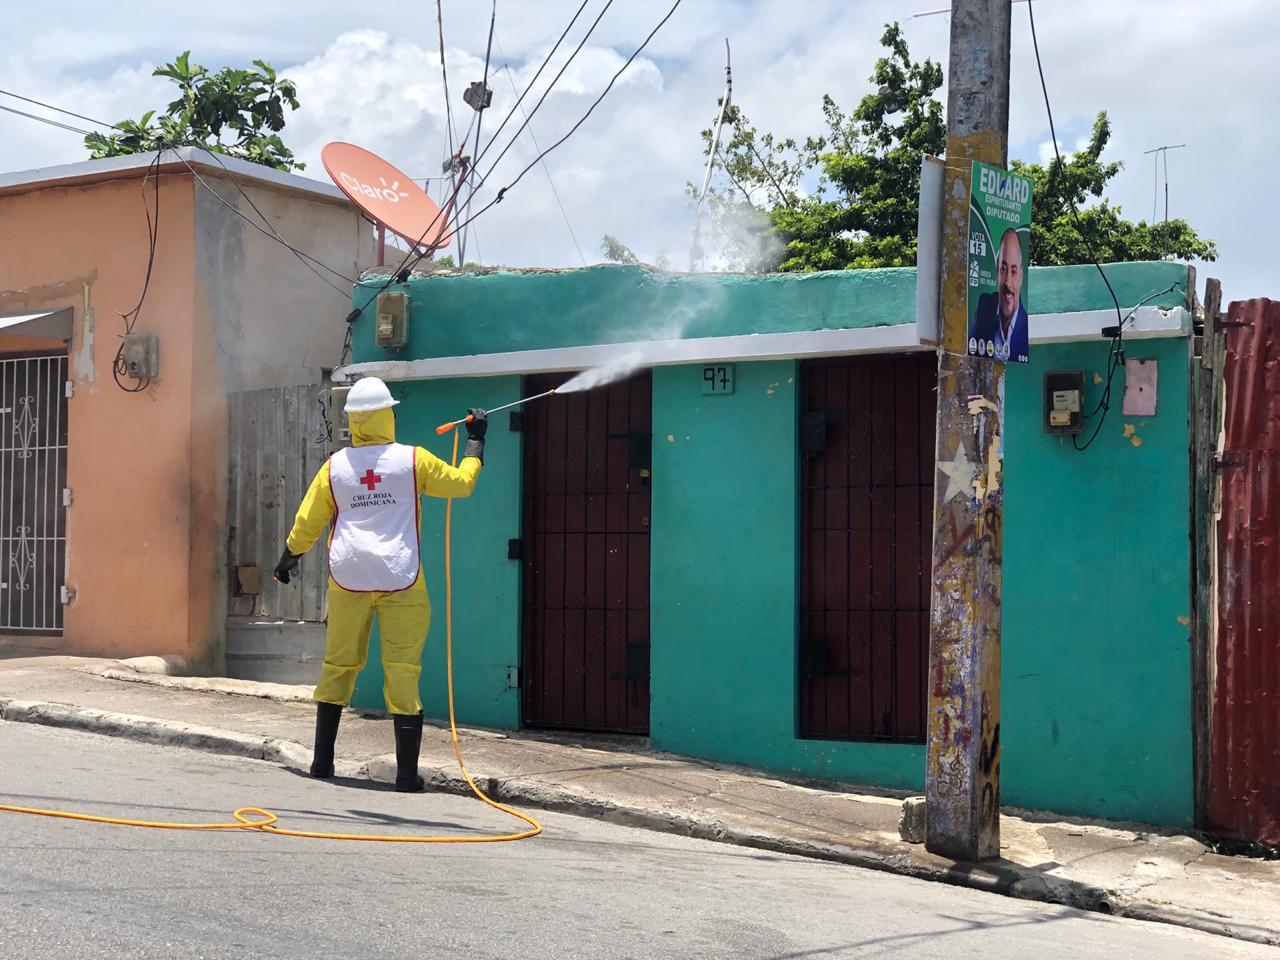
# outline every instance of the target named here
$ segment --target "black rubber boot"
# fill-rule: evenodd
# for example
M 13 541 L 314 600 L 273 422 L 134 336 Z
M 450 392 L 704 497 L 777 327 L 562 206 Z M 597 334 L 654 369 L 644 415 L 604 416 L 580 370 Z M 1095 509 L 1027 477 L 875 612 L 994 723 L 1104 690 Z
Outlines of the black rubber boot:
M 421 792 L 425 790 L 425 782 L 418 772 L 418 765 L 423 725 L 423 715 L 392 715 L 395 739 L 397 766 L 396 790 L 400 792 Z
M 314 754 L 310 772 L 314 778 L 327 779 L 334 776 L 334 752 L 336 737 L 343 708 L 340 704 L 317 702 Z

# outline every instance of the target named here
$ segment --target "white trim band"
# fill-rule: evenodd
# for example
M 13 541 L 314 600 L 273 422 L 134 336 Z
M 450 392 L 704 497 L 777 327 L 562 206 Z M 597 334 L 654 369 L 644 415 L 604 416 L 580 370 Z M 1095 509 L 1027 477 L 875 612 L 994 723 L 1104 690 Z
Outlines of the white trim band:
M 917 351 L 931 348 L 918 343 L 916 324 L 909 323 L 861 328 L 603 344 L 412 360 L 386 360 L 351 364 L 333 371 L 332 380 L 339 383 L 362 376 L 377 376 L 385 380 L 417 380 L 522 374 L 572 372 L 597 366 L 617 357 L 620 352 L 639 351 L 646 367 L 687 364 L 709 361 L 749 361 Z M 1070 313 L 1030 315 L 1030 336 L 1032 343 L 1055 343 L 1092 340 L 1101 342 L 1101 328 L 1115 325 L 1116 317 L 1114 310 L 1095 310 Z M 1191 330 L 1191 318 L 1186 308 L 1139 307 L 1126 327 L 1125 338 L 1136 339 L 1187 336 Z

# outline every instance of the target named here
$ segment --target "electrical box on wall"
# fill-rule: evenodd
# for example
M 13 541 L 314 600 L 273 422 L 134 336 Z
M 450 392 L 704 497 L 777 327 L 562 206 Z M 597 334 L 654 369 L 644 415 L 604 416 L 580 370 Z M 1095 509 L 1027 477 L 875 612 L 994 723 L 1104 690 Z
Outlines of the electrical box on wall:
M 400 349 L 407 345 L 408 338 L 407 327 L 407 315 L 408 299 L 406 293 L 397 291 L 378 293 L 376 304 L 375 342 L 378 347 L 392 349 Z
M 332 449 L 351 446 L 351 437 L 349 424 L 345 409 L 345 404 L 350 387 L 343 386 L 330 388 L 328 399 L 329 421 L 332 433 Z
M 124 335 L 121 353 L 126 373 L 129 378 L 136 380 L 152 379 L 158 376 L 158 337 L 153 333 L 130 333 Z
M 1079 435 L 1083 430 L 1082 406 L 1084 386 L 1084 371 L 1047 371 L 1044 375 L 1044 429 L 1046 433 L 1062 435 Z

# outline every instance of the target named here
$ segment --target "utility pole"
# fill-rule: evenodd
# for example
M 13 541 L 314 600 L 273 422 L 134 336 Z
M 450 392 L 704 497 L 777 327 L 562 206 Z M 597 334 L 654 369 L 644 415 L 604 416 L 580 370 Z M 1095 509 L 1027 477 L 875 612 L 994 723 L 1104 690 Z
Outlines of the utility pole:
M 938 367 L 932 597 L 929 650 L 926 791 L 926 848 L 933 853 L 961 860 L 981 860 L 999 856 L 1001 619 L 1002 613 L 1004 362 L 967 354 L 968 304 L 969 198 L 973 160 L 1004 168 L 1007 162 L 1011 8 L 1010 0 L 952 0 L 941 273 L 941 341 Z

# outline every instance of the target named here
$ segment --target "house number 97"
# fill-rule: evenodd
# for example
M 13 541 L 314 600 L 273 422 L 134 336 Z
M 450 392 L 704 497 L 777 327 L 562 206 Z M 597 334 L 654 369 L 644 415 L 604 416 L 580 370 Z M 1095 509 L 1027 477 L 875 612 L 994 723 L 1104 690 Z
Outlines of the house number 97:
M 734 393 L 734 364 L 709 364 L 703 366 L 702 377 L 702 395 L 725 395 Z

